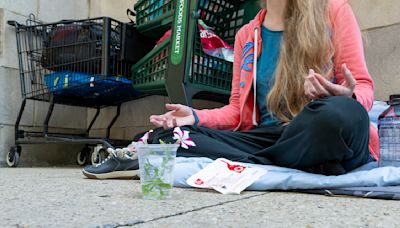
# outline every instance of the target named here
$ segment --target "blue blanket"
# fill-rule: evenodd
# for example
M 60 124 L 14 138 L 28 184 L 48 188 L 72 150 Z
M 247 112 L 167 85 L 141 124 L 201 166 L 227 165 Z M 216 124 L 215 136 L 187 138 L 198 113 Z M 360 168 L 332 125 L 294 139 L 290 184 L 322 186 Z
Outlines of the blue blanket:
M 280 190 L 303 189 L 320 189 L 350 187 L 361 187 L 384 186 L 389 186 L 400 185 L 400 167 L 382 167 L 378 168 L 376 162 L 371 162 L 347 174 L 338 176 L 327 176 L 307 173 L 302 171 L 275 166 L 247 164 L 252 167 L 259 167 L 267 170 L 268 172 L 258 180 L 250 186 L 247 190 Z M 191 187 L 185 182 L 189 177 L 202 169 L 212 162 L 213 160 L 206 158 L 184 158 L 178 157 L 176 162 L 175 173 L 175 178 L 174 185 L 180 187 Z
M 400 167 L 378 167 L 376 162 L 371 162 L 347 174 L 339 176 L 326 176 L 308 173 L 293 169 L 279 167 L 275 166 L 248 164 L 250 166 L 259 167 L 267 170 L 268 172 L 248 188 L 248 190 L 280 190 L 303 189 L 324 189 L 350 187 L 362 187 L 389 186 L 400 185 Z M 174 185 L 181 187 L 191 187 L 185 182 L 189 177 L 199 171 L 212 162 L 212 160 L 207 158 L 183 158 L 179 157 L 176 162 L 175 175 L 175 180 Z M 388 107 L 385 102 L 375 102 L 373 108 L 369 113 L 371 121 L 376 124 L 379 114 Z

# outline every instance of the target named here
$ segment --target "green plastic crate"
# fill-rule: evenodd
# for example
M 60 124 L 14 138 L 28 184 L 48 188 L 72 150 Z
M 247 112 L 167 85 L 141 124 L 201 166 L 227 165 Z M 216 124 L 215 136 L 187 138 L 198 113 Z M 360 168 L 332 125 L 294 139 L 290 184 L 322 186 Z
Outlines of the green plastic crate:
M 133 87 L 139 91 L 145 91 L 149 94 L 160 95 L 167 95 L 166 91 L 165 86 L 166 73 L 168 65 L 168 59 L 170 51 L 170 43 L 171 37 L 155 48 L 137 63 L 132 67 L 132 81 Z
M 136 13 L 136 19 L 137 29 L 141 32 L 149 36 L 158 37 L 170 28 L 173 21 L 174 13 L 176 6 L 177 0 L 139 0 L 134 6 Z M 200 7 L 207 8 L 211 9 L 213 7 L 218 10 L 223 10 L 238 1 L 242 6 L 243 9 L 246 8 L 246 14 L 242 17 L 246 22 L 250 21 L 253 17 L 259 10 L 257 0 L 245 0 L 243 3 L 238 0 L 199 0 Z
M 158 37 L 168 30 L 172 24 L 176 2 L 175 0 L 139 0 L 134 6 L 136 13 L 136 19 L 137 29 L 142 33 L 154 37 Z
M 172 102 L 186 103 L 178 98 L 181 96 L 189 96 L 186 100 L 190 99 L 197 94 L 209 94 L 220 95 L 227 97 L 230 93 L 232 80 L 232 68 L 233 64 L 225 60 L 207 55 L 203 51 L 198 26 L 198 19 L 202 19 L 208 26 L 214 27 L 216 33 L 227 42 L 233 45 L 235 36 L 238 30 L 254 16 L 259 9 L 255 7 L 256 0 L 244 2 L 234 0 L 230 1 L 224 0 L 196 0 L 190 7 L 187 26 L 184 32 L 188 34 L 184 47 L 186 53 L 183 58 L 183 64 L 177 66 L 171 63 L 171 50 L 173 37 L 166 40 L 147 55 L 140 61 L 132 67 L 132 81 L 133 87 L 137 90 L 148 94 L 161 95 L 169 95 Z M 182 84 L 184 92 L 178 90 L 182 90 Z

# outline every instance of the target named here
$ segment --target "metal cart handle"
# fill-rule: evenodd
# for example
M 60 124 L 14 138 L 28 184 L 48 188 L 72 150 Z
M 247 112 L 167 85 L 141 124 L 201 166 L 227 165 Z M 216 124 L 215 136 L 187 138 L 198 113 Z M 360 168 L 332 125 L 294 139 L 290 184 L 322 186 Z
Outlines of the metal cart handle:
M 16 21 L 12 20 L 8 20 L 7 23 L 9 25 L 15 27 L 21 27 L 24 26 Z
M 133 23 L 134 23 L 134 21 L 132 17 L 135 17 L 136 16 L 136 12 L 135 12 L 128 8 L 127 11 L 127 16 L 129 20 Z

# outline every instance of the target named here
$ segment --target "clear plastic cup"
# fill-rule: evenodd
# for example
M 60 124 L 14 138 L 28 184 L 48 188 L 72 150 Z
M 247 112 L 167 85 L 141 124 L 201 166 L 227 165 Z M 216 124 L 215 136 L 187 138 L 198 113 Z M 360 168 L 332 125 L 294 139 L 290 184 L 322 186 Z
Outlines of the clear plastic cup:
M 137 146 L 138 151 L 139 167 L 141 186 L 144 200 L 145 199 L 161 200 L 170 198 L 172 190 L 174 177 L 174 168 L 175 164 L 176 152 L 179 146 L 178 144 L 145 144 Z

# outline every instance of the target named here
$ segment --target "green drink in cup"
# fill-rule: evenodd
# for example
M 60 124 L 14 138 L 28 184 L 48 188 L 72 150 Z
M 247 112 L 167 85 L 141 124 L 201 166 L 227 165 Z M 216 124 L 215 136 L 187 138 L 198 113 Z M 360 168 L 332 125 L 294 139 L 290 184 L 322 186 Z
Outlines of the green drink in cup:
M 190 131 L 182 130 L 178 127 L 175 127 L 173 131 L 173 139 L 176 139 L 175 144 L 167 144 L 160 139 L 160 144 L 148 144 L 149 135 L 153 133 L 152 129 L 148 132 L 139 140 L 137 148 L 139 163 L 139 171 L 141 183 L 141 187 L 144 199 L 152 199 L 156 200 L 161 199 L 166 199 L 170 198 L 174 179 L 174 170 L 176 154 L 178 148 L 188 149 L 196 145 L 189 136 Z
M 174 177 L 174 170 L 176 154 L 179 144 L 143 144 L 138 146 L 138 151 L 139 167 L 141 186 L 144 200 L 145 199 L 161 200 L 170 198 L 173 185 Z

